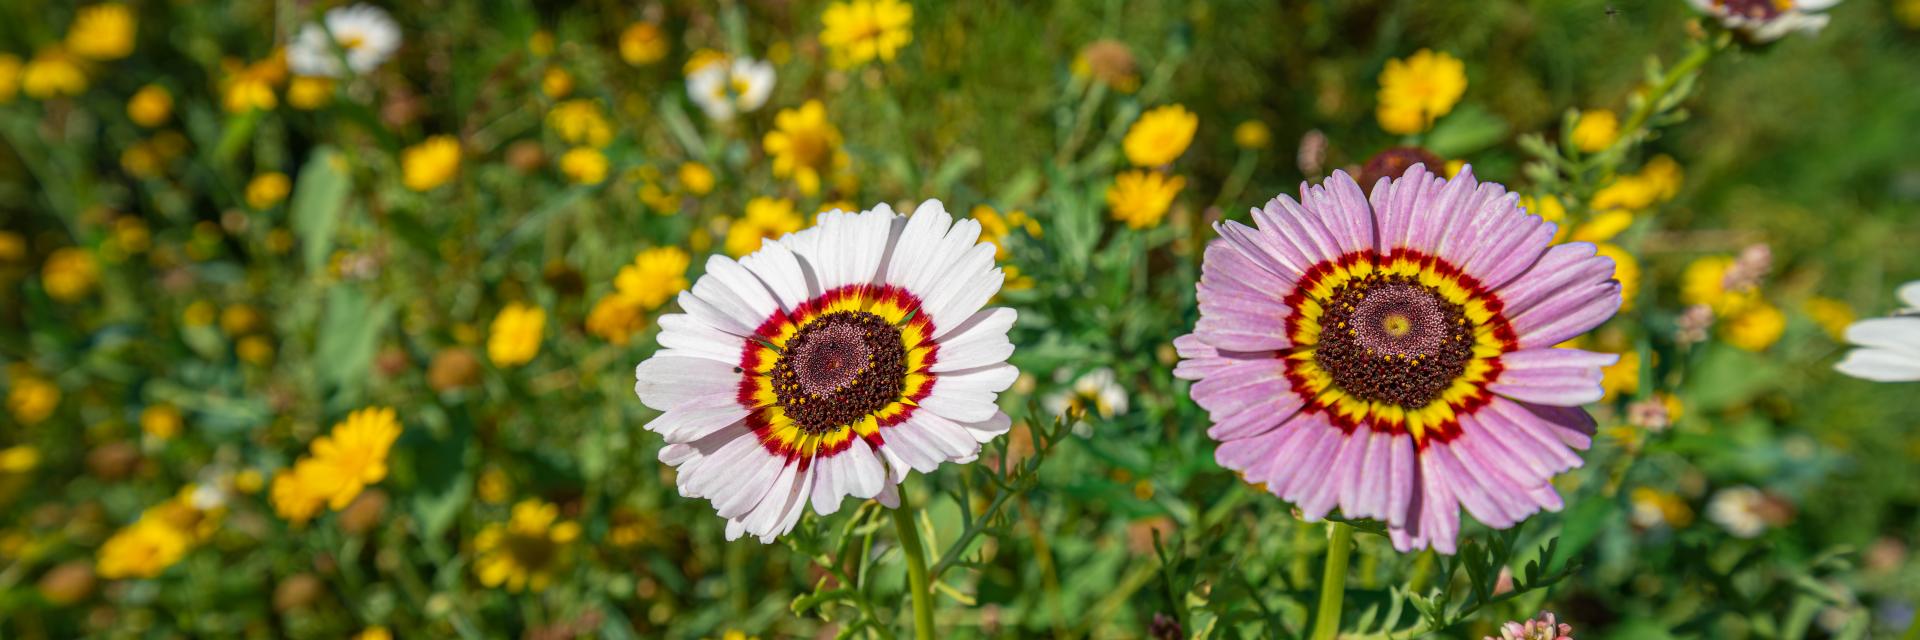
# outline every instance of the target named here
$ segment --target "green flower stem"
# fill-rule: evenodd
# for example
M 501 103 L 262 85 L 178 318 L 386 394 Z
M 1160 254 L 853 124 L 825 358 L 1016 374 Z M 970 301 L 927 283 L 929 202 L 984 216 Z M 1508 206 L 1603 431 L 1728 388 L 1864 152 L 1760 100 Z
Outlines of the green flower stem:
M 1310 640 L 1333 640 L 1339 633 L 1344 591 L 1352 544 L 1352 528 L 1341 523 L 1329 521 L 1328 526 L 1330 537 L 1323 574 L 1319 603 Z
M 903 486 L 900 492 L 900 506 L 892 512 L 902 552 L 906 557 L 916 640 L 930 640 L 935 637 L 929 573 L 924 549 L 915 520 L 916 511 L 909 503 Z

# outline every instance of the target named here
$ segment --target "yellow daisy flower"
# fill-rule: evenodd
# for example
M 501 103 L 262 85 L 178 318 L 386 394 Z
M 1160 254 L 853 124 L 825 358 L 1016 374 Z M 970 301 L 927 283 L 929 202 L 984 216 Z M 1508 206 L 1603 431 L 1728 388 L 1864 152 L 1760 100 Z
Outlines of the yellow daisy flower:
M 550 583 L 553 575 L 569 559 L 571 543 L 578 539 L 581 529 L 579 523 L 560 519 L 557 506 L 535 499 L 528 499 L 514 505 L 509 522 L 489 524 L 474 539 L 475 558 L 474 571 L 482 584 L 491 588 L 503 588 L 516 593 L 526 590 L 541 591 Z
M 691 259 L 688 253 L 676 247 L 657 247 L 640 252 L 631 264 L 623 267 L 618 273 L 615 280 L 616 290 L 623 294 L 632 297 L 648 310 L 657 309 L 689 286 L 686 275 Z
M 460 144 L 455 137 L 448 135 L 437 135 L 403 150 L 401 156 L 403 183 L 410 190 L 421 192 L 429 191 L 450 181 L 458 174 L 462 154 Z
M 1164 106 L 1148 111 L 1133 123 L 1123 140 L 1123 150 L 1131 163 L 1140 167 L 1157 167 L 1169 164 L 1179 157 L 1192 142 L 1198 123 L 1197 116 L 1178 104 Z
M 842 140 L 840 131 L 827 120 L 824 105 L 818 100 L 810 100 L 798 109 L 782 109 L 775 118 L 775 130 L 767 133 L 763 140 L 763 148 L 773 159 L 772 173 L 778 178 L 791 178 L 803 193 L 810 196 L 818 193 L 823 174 L 848 162 L 845 154 L 840 148 Z
M 1449 113 L 1463 95 L 1468 83 L 1463 62 L 1449 55 L 1422 49 L 1408 58 L 1390 60 L 1379 77 L 1377 119 L 1384 130 L 1397 134 L 1414 134 L 1430 128 L 1436 119 Z
M 1571 133 L 1571 141 L 1576 148 L 1583 152 L 1592 153 L 1608 149 L 1619 137 L 1619 120 L 1616 114 L 1610 110 L 1602 109 L 1582 111 L 1578 117 Z
M 728 228 L 724 246 L 727 253 L 735 257 L 742 257 L 759 249 L 764 239 L 775 238 L 798 230 L 805 224 L 795 210 L 793 202 L 781 198 L 757 197 L 747 203 L 745 216 L 733 222 Z
M 353 411 L 345 421 L 336 425 L 328 435 L 317 438 L 311 446 L 313 464 L 300 469 L 302 482 L 307 484 L 309 490 L 326 497 L 330 509 L 342 510 L 368 486 L 380 482 L 387 474 L 387 459 L 392 445 L 401 433 L 401 427 L 392 408 L 376 407 Z
M 258 210 L 268 209 L 284 200 L 290 192 L 292 184 L 290 179 L 286 174 L 278 172 L 265 172 L 251 179 L 245 189 L 245 199 L 249 207 Z
M 603 182 L 609 173 L 609 162 L 607 157 L 597 149 L 589 147 L 575 147 L 563 154 L 559 160 L 559 170 L 573 184 L 594 185 Z
M 176 528 L 160 519 L 143 517 L 120 530 L 102 544 L 96 555 L 96 569 L 101 577 L 110 580 L 129 578 L 153 578 L 178 562 L 192 546 L 192 539 L 189 533 Z
M 74 96 L 84 92 L 87 86 L 87 78 L 78 58 L 57 46 L 42 49 L 26 65 L 21 75 L 21 88 L 30 98 L 45 99 L 63 96 Z
M 1126 223 L 1132 229 L 1144 229 L 1158 225 L 1185 184 L 1184 178 L 1179 176 L 1168 176 L 1155 171 L 1136 170 L 1120 173 L 1105 194 L 1113 219 Z
M 130 55 L 135 45 L 136 20 L 134 14 L 126 5 L 117 3 L 104 3 L 83 8 L 78 11 L 68 31 L 65 42 L 67 49 L 74 54 L 91 60 L 104 61 L 120 59 Z
M 163 124 L 170 117 L 173 106 L 172 96 L 166 88 L 156 84 L 148 84 L 140 89 L 128 100 L 126 111 L 129 119 L 141 126 L 151 128 Z
M 501 310 L 492 323 L 487 346 L 489 358 L 496 366 L 503 367 L 515 366 L 527 363 L 538 354 L 543 336 L 546 317 L 545 311 L 539 307 L 513 303 Z
M 669 40 L 659 26 L 649 22 L 637 22 L 624 29 L 619 38 L 619 49 L 622 59 L 632 65 L 643 65 L 655 63 L 665 58 L 670 48 Z
M 51 382 L 30 373 L 13 375 L 12 385 L 7 398 L 8 411 L 21 426 L 32 426 L 46 420 L 58 406 L 62 394 L 59 388 Z
M 98 263 L 92 254 L 80 248 L 68 247 L 51 252 L 42 267 L 41 279 L 43 287 L 49 296 L 60 302 L 74 302 L 92 291 L 98 281 L 100 271 Z
M 820 36 L 820 43 L 830 49 L 835 64 L 843 68 L 856 66 L 877 59 L 890 62 L 895 59 L 897 52 L 911 42 L 912 7 L 898 0 L 851 0 L 831 3 L 822 14 L 823 29 Z
M 583 145 L 599 148 L 609 144 L 613 135 L 612 125 L 604 116 L 598 102 L 591 99 L 575 99 L 561 102 L 550 110 L 547 117 L 548 127 L 565 142 L 570 145 Z

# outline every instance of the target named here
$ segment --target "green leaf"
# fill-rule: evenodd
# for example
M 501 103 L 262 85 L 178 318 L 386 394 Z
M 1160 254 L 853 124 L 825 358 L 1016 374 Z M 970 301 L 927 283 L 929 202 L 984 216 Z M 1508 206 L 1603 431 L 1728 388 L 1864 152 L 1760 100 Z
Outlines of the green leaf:
M 456 412 L 452 420 L 450 432 L 445 438 L 435 438 L 421 434 L 414 449 L 422 454 L 413 456 L 417 485 L 410 494 L 410 507 L 421 528 L 421 538 L 437 539 L 445 532 L 468 502 L 474 483 L 466 454 L 471 438 L 471 428 L 464 417 Z
M 352 287 L 333 287 L 328 293 L 313 355 L 314 367 L 321 380 L 339 389 L 357 391 L 364 382 L 371 366 L 380 337 L 393 316 L 393 305 L 373 300 L 365 293 Z
M 324 146 L 315 149 L 299 173 L 289 208 L 290 224 L 302 243 L 304 263 L 309 271 L 317 270 L 324 262 L 332 247 L 333 235 L 345 213 L 344 207 L 351 189 L 351 178 L 346 172 L 346 159 L 333 148 Z
M 1465 104 L 1437 122 L 1435 127 L 1426 137 L 1426 148 L 1442 158 L 1462 158 L 1496 144 L 1508 134 L 1508 125 L 1503 119 L 1482 107 L 1474 104 Z
M 1557 546 L 1549 564 L 1550 569 L 1556 570 L 1563 567 L 1589 545 L 1608 524 L 1618 509 L 1617 501 L 1600 496 L 1590 496 L 1586 499 L 1578 502 L 1568 509 L 1563 519 Z

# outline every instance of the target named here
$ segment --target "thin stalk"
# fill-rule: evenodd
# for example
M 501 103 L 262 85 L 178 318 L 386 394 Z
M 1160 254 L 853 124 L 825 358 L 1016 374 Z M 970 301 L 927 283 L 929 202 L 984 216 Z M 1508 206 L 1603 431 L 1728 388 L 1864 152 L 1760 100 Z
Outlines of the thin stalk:
M 906 557 L 916 640 L 930 640 L 936 637 L 934 630 L 930 581 L 925 553 L 915 520 L 916 510 L 908 501 L 907 493 L 903 487 L 900 493 L 900 507 L 893 510 L 893 517 L 902 552 Z
M 1336 522 L 1329 522 L 1330 539 L 1324 568 L 1318 607 L 1310 640 L 1333 640 L 1339 633 L 1345 583 L 1350 558 L 1352 527 Z

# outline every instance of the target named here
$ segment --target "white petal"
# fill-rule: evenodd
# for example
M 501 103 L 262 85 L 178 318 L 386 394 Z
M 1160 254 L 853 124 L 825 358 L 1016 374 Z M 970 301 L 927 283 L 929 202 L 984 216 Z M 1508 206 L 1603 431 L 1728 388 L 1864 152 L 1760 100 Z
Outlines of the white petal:
M 1014 347 L 1007 337 L 1007 333 L 1017 318 L 1017 312 L 1011 308 L 997 307 L 978 312 L 938 342 L 939 348 L 935 364 L 929 369 L 936 373 L 967 369 L 1005 361 L 1014 352 Z
M 1895 382 L 1920 381 L 1920 359 L 1910 354 L 1881 349 L 1863 348 L 1852 350 L 1835 366 L 1836 370 L 1853 377 L 1882 382 Z
M 1861 346 L 1882 348 L 1909 354 L 1920 359 L 1920 317 L 1895 317 L 1863 320 L 1850 325 L 1846 331 L 1846 340 Z
M 764 283 L 778 299 L 782 309 L 790 311 L 811 297 L 805 273 L 798 260 L 787 246 L 771 239 L 765 239 L 758 251 L 742 259 L 741 263 Z
M 1905 306 L 1910 309 L 1920 309 L 1920 281 L 1913 281 L 1901 285 L 1896 291 L 1897 297 L 1904 302 Z
M 712 359 L 682 355 L 669 351 L 660 352 L 635 367 L 635 392 L 644 404 L 654 409 L 664 411 L 694 399 L 717 395 L 731 396 L 736 394 L 741 375 L 731 365 Z
M 969 431 L 977 442 L 984 443 L 990 441 L 996 437 L 1007 432 L 1010 428 L 1011 424 L 1010 416 L 1003 412 L 996 412 L 994 416 L 984 421 L 963 423 L 958 423 Z
M 779 303 L 761 280 L 740 263 L 718 255 L 709 256 L 705 273 L 694 286 L 696 292 L 708 301 L 719 302 L 707 292 L 729 299 L 729 304 L 738 304 L 740 318 L 756 326 L 770 316 L 779 307 Z
M 725 363 L 731 366 L 737 365 L 740 361 L 745 342 L 742 336 L 731 334 L 714 327 L 690 314 L 670 314 L 659 317 L 661 331 L 656 339 L 662 347 L 685 355 L 701 357 Z
M 703 396 L 669 409 L 646 425 L 646 429 L 661 434 L 666 441 L 672 443 L 692 442 L 722 428 L 741 421 L 749 414 L 748 409 L 739 405 L 736 399 L 721 395 L 717 396 Z
M 690 315 L 699 321 L 715 329 L 744 338 L 752 335 L 762 318 L 749 318 L 739 309 L 729 309 L 717 306 L 706 298 L 691 291 L 683 291 L 678 296 L 679 305 Z

